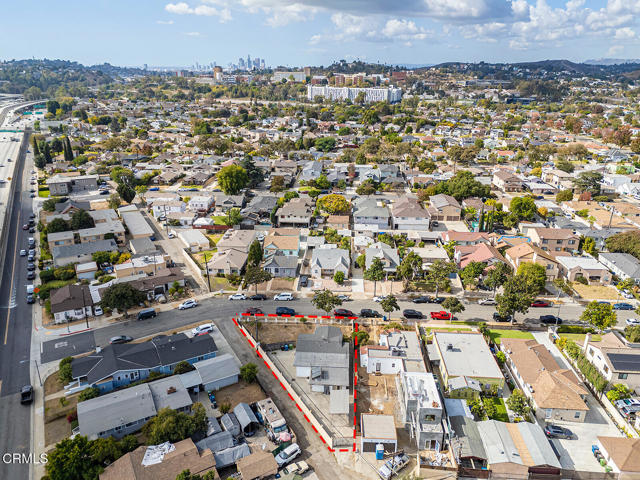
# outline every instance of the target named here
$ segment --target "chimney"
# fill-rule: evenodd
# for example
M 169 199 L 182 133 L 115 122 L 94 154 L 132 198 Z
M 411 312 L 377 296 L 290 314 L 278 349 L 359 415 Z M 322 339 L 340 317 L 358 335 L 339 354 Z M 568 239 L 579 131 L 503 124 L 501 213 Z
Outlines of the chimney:
M 586 352 L 587 350 L 587 346 L 590 341 L 591 337 L 591 334 L 589 333 L 588 332 L 585 336 L 585 338 L 583 346 L 583 351 Z
M 167 389 L 167 394 L 171 394 L 176 392 L 178 390 L 173 386 L 172 386 Z

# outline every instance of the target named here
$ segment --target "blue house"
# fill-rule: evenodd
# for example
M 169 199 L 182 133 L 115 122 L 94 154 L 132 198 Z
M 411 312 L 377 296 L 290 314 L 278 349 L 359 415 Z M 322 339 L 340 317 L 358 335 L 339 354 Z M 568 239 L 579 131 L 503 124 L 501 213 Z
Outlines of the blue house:
M 72 363 L 72 376 L 78 386 L 96 387 L 100 390 L 101 394 L 149 377 L 150 372 L 156 372 L 170 375 L 178 362 L 185 361 L 191 364 L 196 362 L 215 357 L 217 352 L 216 344 L 210 335 L 203 335 L 190 338 L 182 333 L 169 336 L 162 335 L 146 342 L 135 344 L 119 344 L 98 348 L 88 356 L 74 359 Z

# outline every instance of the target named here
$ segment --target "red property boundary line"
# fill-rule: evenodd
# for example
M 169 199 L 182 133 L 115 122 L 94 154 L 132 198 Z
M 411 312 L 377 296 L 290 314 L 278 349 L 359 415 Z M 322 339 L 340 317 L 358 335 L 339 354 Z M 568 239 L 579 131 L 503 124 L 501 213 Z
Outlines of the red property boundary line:
M 352 451 L 356 451 L 357 417 L 357 391 L 356 389 L 358 377 L 358 339 L 356 335 L 354 338 L 354 376 L 353 391 L 354 395 L 353 412 L 354 418 Z M 322 442 L 326 445 L 326 441 L 309 419 L 284 385 L 278 378 L 276 374 L 264 359 L 259 351 L 256 350 L 256 355 L 263 360 L 265 366 L 272 374 L 297 408 L 302 413 L 304 418 L 311 426 Z M 247 336 L 238 322 L 237 318 L 233 317 L 232 320 L 241 333 L 246 339 L 253 350 L 257 347 Z M 348 452 L 351 450 L 347 448 L 334 449 L 327 444 L 327 449 L 333 453 L 337 451 L 342 452 Z M 341 320 L 347 318 L 353 320 L 357 320 L 357 317 L 335 317 L 336 320 Z M 354 321 L 354 332 L 358 333 L 358 323 Z M 323 319 L 330 319 L 333 317 L 327 316 L 322 316 Z M 307 318 L 319 318 L 316 316 L 307 316 Z M 242 312 L 241 316 L 251 316 Z M 268 314 L 268 316 L 278 316 L 273 314 Z M 296 315 L 296 317 L 302 317 L 302 315 Z M 255 316 L 265 316 L 258 314 Z M 282 317 L 288 317 L 286 314 Z

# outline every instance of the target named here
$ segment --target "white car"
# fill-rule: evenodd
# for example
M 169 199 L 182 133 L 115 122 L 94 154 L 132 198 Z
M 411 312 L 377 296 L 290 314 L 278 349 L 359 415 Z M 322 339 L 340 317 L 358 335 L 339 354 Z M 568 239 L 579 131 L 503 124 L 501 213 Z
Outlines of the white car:
M 244 294 L 240 293 L 237 293 L 229 296 L 229 300 L 246 300 L 246 296 Z
M 170 239 L 173 239 L 177 236 L 172 232 L 171 231 L 168 235 L 169 240 Z
M 103 315 L 103 310 L 100 306 L 96 306 L 95 308 L 94 306 L 94 316 L 99 316 Z
M 179 310 L 182 310 L 196 307 L 199 303 L 197 301 L 193 299 L 189 299 L 180 304 L 178 307 Z
M 294 300 L 293 294 L 288 292 L 283 292 L 274 296 L 274 300 L 279 301 L 290 301 Z
M 295 459 L 301 452 L 300 448 L 297 443 L 293 443 L 282 451 L 275 457 L 278 467 L 282 467 L 286 465 Z
M 627 318 L 626 320 L 626 324 L 629 326 L 636 326 L 640 325 L 640 319 L 632 318 Z
M 632 299 L 634 298 L 633 294 L 626 290 L 624 290 L 620 292 L 622 296 L 626 299 Z
M 478 304 L 481 305 L 496 305 L 496 300 L 492 298 L 488 298 L 486 299 L 482 299 L 478 301 Z
M 208 324 L 203 324 L 196 327 L 192 329 L 192 333 L 195 337 L 196 336 L 213 332 L 214 326 L 212 323 L 206 323 Z
M 25 249 L 21 249 L 23 250 L 20 250 L 20 256 L 26 256 L 27 254 L 26 250 Z
M 374 302 L 378 302 L 378 303 L 385 299 L 387 297 L 385 296 L 375 296 L 373 299 Z

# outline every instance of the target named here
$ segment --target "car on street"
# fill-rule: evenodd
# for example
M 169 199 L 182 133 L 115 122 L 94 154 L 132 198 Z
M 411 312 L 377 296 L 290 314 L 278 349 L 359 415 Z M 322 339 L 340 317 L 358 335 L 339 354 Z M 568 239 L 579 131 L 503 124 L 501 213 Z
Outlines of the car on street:
M 27 279 L 30 280 L 34 280 L 36 277 L 36 275 L 34 271 L 29 271 L 27 275 Z
M 24 224 L 22 227 L 23 230 L 28 230 L 29 227 L 28 224 Z
M 362 309 L 360 310 L 360 314 L 359 316 L 363 318 L 377 318 L 382 316 L 377 311 L 370 309 Z
M 481 305 L 496 305 L 496 300 L 492 298 L 485 298 L 487 299 L 482 299 L 478 301 L 478 304 Z
M 111 337 L 109 341 L 109 344 L 121 344 L 130 342 L 134 339 L 132 337 L 125 335 L 119 335 L 117 336 Z
M 626 290 L 623 290 L 619 293 L 626 299 L 633 299 L 634 297 L 632 293 Z
M 35 233 L 36 229 L 35 231 L 35 227 L 30 227 L 29 229 L 29 233 Z
M 25 249 L 21 249 L 20 252 L 20 256 L 27 256 L 27 251 Z
M 616 310 L 634 310 L 634 306 L 628 303 L 623 302 L 621 303 L 617 303 L 613 305 L 613 309 Z
M 250 295 L 249 300 L 255 301 L 266 300 L 267 298 L 265 294 L 255 294 L 251 296 Z
M 375 296 L 373 299 L 373 301 L 378 303 L 385 299 L 387 297 L 385 296 Z
M 575 436 L 573 434 L 569 429 L 555 425 L 549 423 L 544 429 L 545 434 L 548 438 L 571 439 Z
M 36 194 L 34 193 L 30 193 L 30 198 L 35 198 Z
M 214 327 L 212 323 L 207 323 L 205 324 L 199 325 L 192 329 L 192 334 L 195 336 L 211 333 L 213 331 Z
M 30 253 L 27 258 L 28 262 L 34 262 L 35 260 L 35 255 L 31 253 Z
M 640 319 L 634 318 L 627 318 L 625 322 L 628 326 L 635 326 L 640 325 Z
M 171 231 L 168 235 L 169 240 L 170 239 L 173 239 L 177 236 L 172 232 Z
M 351 310 L 339 308 L 334 310 L 334 316 L 350 317 L 354 317 L 356 316 Z
M 33 263 L 28 263 L 27 268 L 28 271 L 34 271 L 35 269 L 35 264 Z
M 294 300 L 294 297 L 292 293 L 286 292 L 282 292 L 274 296 L 274 300 L 279 301 L 290 301 Z
M 351 297 L 348 296 L 343 294 L 340 294 L 336 296 L 338 299 L 344 302 L 345 301 L 351 301 Z
M 30 219 L 32 220 L 36 218 L 36 217 L 35 213 L 31 213 L 29 216 Z
M 289 446 L 276 455 L 275 459 L 277 464 L 280 469 L 292 461 L 301 454 L 301 450 L 297 443 L 294 443 Z
M 21 388 L 21 392 L 20 403 L 23 404 L 29 404 L 33 402 L 34 396 L 34 390 L 32 386 L 30 385 L 26 385 Z
M 431 299 L 431 297 L 429 296 L 420 296 L 413 299 L 412 302 L 418 304 L 426 303 L 430 303 Z
M 562 319 L 554 315 L 541 315 L 539 318 L 540 323 L 547 324 L 555 324 L 557 323 L 558 325 L 562 324 Z
M 452 314 L 448 312 L 444 311 L 439 311 L 435 312 L 431 312 L 430 315 L 432 319 L 443 320 L 452 320 L 453 318 Z
M 431 303 L 440 304 L 444 302 L 445 298 L 443 297 L 435 297 L 431 298 Z
M 229 300 L 246 300 L 246 296 L 244 294 L 240 293 L 236 293 L 229 296 Z
M 179 310 L 183 310 L 191 308 L 198 306 L 198 302 L 194 299 L 188 299 L 180 304 L 178 307 Z
M 277 307 L 276 310 L 276 315 L 295 315 L 295 310 L 291 308 L 287 307 Z
M 541 308 L 548 307 L 551 305 L 547 302 L 542 300 L 535 300 L 529 305 L 532 307 L 537 308 Z
M 263 314 L 263 312 L 260 308 L 254 307 L 248 307 L 243 314 L 250 315 Z
M 103 309 L 99 306 L 95 306 L 94 309 L 94 316 L 100 316 L 104 314 Z
M 27 294 L 26 298 L 27 304 L 33 304 L 35 301 L 34 295 L 32 294 Z
M 499 314 L 498 312 L 494 312 L 493 315 L 493 321 L 496 322 L 511 322 L 512 318 L 511 316 L 504 317 Z
M 402 311 L 404 318 L 411 319 L 421 319 L 425 318 L 423 314 L 420 312 L 416 310 L 412 309 L 406 309 Z
M 301 476 L 309 470 L 309 466 L 304 460 L 299 462 L 290 464 L 283 469 L 284 475 L 294 475 Z

